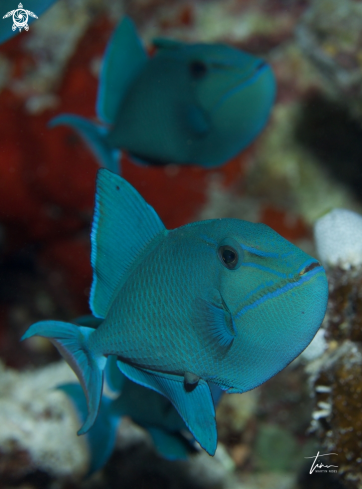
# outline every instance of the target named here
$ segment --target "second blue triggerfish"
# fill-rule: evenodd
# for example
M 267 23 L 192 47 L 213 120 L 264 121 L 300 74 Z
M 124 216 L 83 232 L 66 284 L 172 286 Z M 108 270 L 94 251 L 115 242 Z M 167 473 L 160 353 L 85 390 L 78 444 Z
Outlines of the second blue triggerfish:
M 167 397 L 175 407 L 194 437 L 208 453 L 215 454 L 217 435 L 214 404 L 209 383 L 213 383 L 228 393 L 241 393 L 256 387 L 283 369 L 307 347 L 321 325 L 327 307 L 328 285 L 324 269 L 316 260 L 283 238 L 268 226 L 235 219 L 218 219 L 196 222 L 170 231 L 166 229 L 156 213 L 129 183 L 114 173 L 102 169 L 98 171 L 95 210 L 91 235 L 92 248 L 91 261 L 94 273 L 89 305 L 94 316 L 105 319 L 97 329 L 60 321 L 42 321 L 32 325 L 24 335 L 23 339 L 37 335 L 50 338 L 78 376 L 87 398 L 88 416 L 79 434 L 87 433 L 96 419 L 102 394 L 103 375 L 109 354 L 117 356 L 117 366 L 126 377 Z
M 119 172 L 119 149 L 124 149 L 137 161 L 150 164 L 163 165 L 170 163 L 199 165 L 208 168 L 222 165 L 251 143 L 264 127 L 269 117 L 275 96 L 275 79 L 270 65 L 260 58 L 223 44 L 189 44 L 163 39 L 155 40 L 156 54 L 152 57 L 148 57 L 138 37 L 132 20 L 126 16 L 118 26 L 107 48 L 100 77 L 97 105 L 97 115 L 102 124 L 97 124 L 78 116 L 67 114 L 58 116 L 51 122 L 52 126 L 59 124 L 69 125 L 79 132 L 95 153 L 100 164 L 114 172 Z

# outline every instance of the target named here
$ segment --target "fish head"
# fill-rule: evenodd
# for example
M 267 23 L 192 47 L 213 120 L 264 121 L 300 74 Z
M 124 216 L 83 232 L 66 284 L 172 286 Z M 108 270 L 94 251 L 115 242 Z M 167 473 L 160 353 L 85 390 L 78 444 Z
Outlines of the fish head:
M 305 349 L 314 337 L 322 322 L 326 311 L 328 295 L 328 285 L 325 272 L 319 262 L 285 239 L 266 225 L 252 223 L 235 219 L 220 220 L 218 226 L 210 226 L 209 242 L 214 241 L 214 262 L 217 269 L 216 288 L 220 294 L 222 306 L 226 315 L 229 315 L 234 337 L 223 353 L 225 361 L 225 372 L 220 374 L 225 380 L 230 392 L 243 392 L 255 387 L 274 375 L 285 367 Z
M 190 80 L 190 85 L 196 105 L 203 110 L 210 120 L 211 130 L 221 138 L 226 138 L 226 144 L 231 145 L 237 141 L 245 147 L 259 133 L 266 123 L 275 99 L 276 85 L 275 80 L 271 66 L 263 59 L 245 52 L 223 44 L 197 44 L 183 49 Z

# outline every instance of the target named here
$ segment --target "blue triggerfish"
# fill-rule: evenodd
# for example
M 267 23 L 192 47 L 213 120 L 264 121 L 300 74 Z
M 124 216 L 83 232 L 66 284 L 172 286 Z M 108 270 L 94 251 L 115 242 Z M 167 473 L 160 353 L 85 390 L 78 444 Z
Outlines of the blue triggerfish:
M 169 460 L 184 460 L 191 454 L 197 452 L 194 439 L 188 430 L 183 420 L 169 400 L 157 392 L 135 383 L 123 375 L 117 366 L 117 357 L 110 355 L 105 370 L 105 377 L 107 385 L 114 395 L 112 399 L 103 393 L 99 411 L 94 424 L 86 434 L 90 455 L 89 475 L 100 469 L 105 465 L 112 453 L 116 438 L 117 428 L 123 416 L 128 416 L 137 424 L 148 431 L 159 454 Z M 80 385 L 72 383 L 59 386 L 72 400 L 78 412 L 82 423 L 86 420 L 88 411 L 86 398 Z M 94 321 L 92 316 L 78 318 L 76 322 L 81 325 L 98 326 L 103 321 L 99 320 Z M 221 398 L 222 392 L 217 386 L 210 384 L 215 407 Z
M 263 59 L 223 44 L 188 44 L 165 39 L 156 39 L 153 43 L 157 50 L 153 57 L 148 57 L 137 34 L 132 19 L 125 17 L 116 30 L 106 50 L 101 72 L 96 109 L 98 118 L 103 124 L 99 125 L 81 117 L 68 114 L 61 115 L 52 120 L 51 125 L 66 124 L 77 130 L 90 146 L 101 165 L 115 172 L 119 171 L 119 148 L 124 149 L 136 160 L 143 163 L 163 165 L 170 163 L 199 165 L 205 167 L 215 167 L 223 164 L 251 143 L 264 127 L 269 117 L 275 96 L 275 79 L 271 68 Z
M 23 339 L 36 335 L 49 338 L 75 371 L 87 397 L 88 417 L 78 433 L 83 434 L 91 428 L 97 416 L 102 393 L 103 377 L 108 355 L 118 356 L 117 364 L 122 373 L 131 380 L 162 394 L 170 400 L 194 437 L 209 454 L 215 454 L 217 435 L 214 404 L 209 385 L 210 381 L 229 393 L 241 393 L 256 387 L 283 369 L 307 347 L 320 327 L 327 306 L 328 286 L 325 272 L 319 262 L 289 242 L 267 226 L 236 219 L 216 219 L 197 222 L 172 230 L 167 230 L 156 213 L 130 184 L 114 173 L 102 168 L 97 175 L 95 210 L 91 234 L 91 262 L 94 274 L 90 297 L 91 313 L 104 321 L 97 329 L 51 320 L 34 323 L 24 335 Z

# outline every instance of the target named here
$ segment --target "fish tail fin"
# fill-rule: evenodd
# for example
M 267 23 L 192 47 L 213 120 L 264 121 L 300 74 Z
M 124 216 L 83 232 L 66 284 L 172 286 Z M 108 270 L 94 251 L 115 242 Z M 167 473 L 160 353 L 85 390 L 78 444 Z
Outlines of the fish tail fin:
M 82 427 L 78 432 L 78 436 L 85 433 L 93 426 L 98 413 L 102 394 L 103 384 L 103 373 L 106 363 L 106 357 L 100 354 L 94 354 L 89 347 L 89 338 L 96 330 L 86 327 L 79 327 L 70 323 L 49 320 L 36 323 L 31 326 L 23 336 L 22 340 L 35 336 L 48 337 L 76 374 L 83 388 L 87 401 L 88 415 Z
M 106 127 L 95 123 L 85 118 L 71 114 L 62 114 L 52 119 L 49 123 L 49 127 L 53 128 L 58 125 L 64 125 L 69 126 L 75 130 L 83 139 L 93 152 L 100 166 L 104 167 L 113 172 L 120 174 L 120 164 L 121 152 L 108 144 L 107 137 L 108 132 Z
M 110 457 L 114 448 L 117 432 L 117 426 L 120 422 L 122 417 L 120 413 L 116 412 L 112 408 L 115 401 L 103 395 L 102 397 L 98 416 L 94 424 L 87 433 L 86 437 L 89 449 L 90 457 L 90 461 L 87 476 L 88 476 L 102 468 L 106 464 Z M 87 408 L 87 402 L 81 387 L 79 384 L 69 383 L 60 385 L 59 384 L 58 389 L 64 392 L 70 399 L 73 403 L 80 418 L 81 422 L 85 421 L 88 413 Z

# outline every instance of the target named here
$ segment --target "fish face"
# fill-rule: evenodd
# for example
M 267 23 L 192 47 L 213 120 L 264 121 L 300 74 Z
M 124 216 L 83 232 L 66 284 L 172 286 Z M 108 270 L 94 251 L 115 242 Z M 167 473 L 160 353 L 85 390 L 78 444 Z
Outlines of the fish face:
M 227 220 L 228 224 L 224 230 L 224 235 L 213 236 L 215 247 L 215 261 L 219 269 L 218 287 L 226 313 L 230 315 L 234 337 L 224 349 L 223 359 L 218 365 L 218 381 L 232 392 L 243 392 L 253 388 L 267 380 L 285 367 L 307 347 L 320 327 L 325 314 L 328 296 L 328 285 L 324 269 L 317 261 L 283 238 L 267 226 L 235 220 Z
M 213 126 L 215 130 L 230 148 L 237 152 L 246 147 L 262 130 L 265 126 L 268 120 L 275 100 L 276 86 L 274 75 L 270 66 L 260 59 L 257 59 L 251 64 L 252 68 L 242 75 L 219 99 L 210 112 Z
M 195 163 L 201 164 L 206 161 L 207 166 L 216 166 L 235 155 L 249 144 L 265 126 L 274 102 L 276 87 L 275 80 L 271 67 L 263 59 L 222 44 L 195 44 L 168 51 L 160 55 L 165 60 L 173 61 L 176 71 L 176 65 L 179 72 L 177 79 L 183 80 L 183 87 L 190 95 L 190 105 L 187 110 L 194 115 L 192 121 L 196 128 L 195 134 L 188 137 L 190 154 L 188 158 Z
M 188 65 L 196 102 L 208 115 L 214 132 L 235 152 L 239 151 L 251 142 L 266 124 L 275 99 L 276 85 L 274 76 L 270 65 L 260 58 L 224 45 L 204 46 L 204 53 L 200 52 L 201 48 L 190 49 Z

